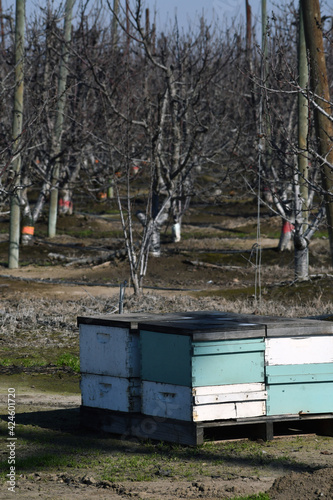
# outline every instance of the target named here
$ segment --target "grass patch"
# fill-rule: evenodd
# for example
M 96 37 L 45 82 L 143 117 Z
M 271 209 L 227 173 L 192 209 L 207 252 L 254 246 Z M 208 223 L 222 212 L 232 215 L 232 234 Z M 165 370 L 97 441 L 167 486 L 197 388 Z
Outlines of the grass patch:
M 249 265 L 250 254 L 244 251 L 244 254 L 240 253 L 236 253 L 231 250 L 230 253 L 220 253 L 216 252 L 212 253 L 208 252 L 207 253 L 197 254 L 198 260 L 206 263 L 224 266 L 229 265 L 238 266 L 242 266 L 247 267 L 245 266 Z
M 73 229 L 61 230 L 57 233 L 60 235 L 65 235 L 72 236 L 76 238 L 92 238 L 96 239 L 103 238 L 120 238 L 124 236 L 122 230 L 102 231 L 95 231 L 97 230 L 92 228 L 90 229 Z
M 1 360 L 0 361 L 0 366 L 7 367 L 11 366 L 12 364 L 13 366 L 13 360 L 10 358 L 5 358 Z
M 79 357 L 69 353 L 62 353 L 58 358 L 56 362 L 57 367 L 58 366 L 62 366 L 70 368 L 75 372 L 79 373 L 80 371 L 80 362 Z
M 228 289 L 205 290 L 196 292 L 191 292 L 191 296 L 198 298 L 207 297 L 221 297 L 227 300 L 231 300 L 240 299 L 244 300 L 254 297 L 255 291 L 254 285 L 246 288 Z
M 70 373 L 59 372 L 51 373 L 30 373 L 22 371 L 22 372 L 9 375 L 5 374 L 0 375 L 0 388 L 2 388 L 2 393 L 4 393 L 4 388 L 11 387 L 15 387 L 18 394 L 37 393 L 63 394 L 80 394 L 79 380 L 80 378 L 79 374 L 74 372 Z
M 249 495 L 251 496 L 240 497 L 236 497 L 232 500 L 270 500 L 270 498 L 268 494 L 264 493 L 258 493 L 260 494 Z
M 17 357 L 19 358 L 3 358 L 0 362 L 0 366 L 7 367 L 13 366 L 18 367 L 23 367 L 27 368 L 32 367 L 45 366 L 48 364 L 46 360 L 39 358 L 23 358 Z
M 60 455 L 56 453 L 52 453 L 38 454 L 38 456 L 31 456 L 24 459 L 17 458 L 16 463 L 17 469 L 23 470 L 27 473 L 31 473 L 37 471 L 41 469 L 45 470 L 59 468 L 68 467 L 79 466 L 79 464 L 70 454 Z M 5 470 L 6 466 L 6 462 L 0 462 L 0 469 Z M 1 473 L 1 477 L 4 479 L 5 473 Z
M 221 230 L 220 234 L 216 230 L 210 231 L 208 227 L 207 231 L 186 231 L 186 228 L 182 233 L 182 240 L 196 239 L 198 240 L 214 238 L 229 238 L 233 237 L 242 238 L 249 237 L 250 234 L 239 231 L 235 235 L 235 231 L 229 230 Z
M 212 443 L 193 448 L 165 443 L 118 440 L 106 435 L 79 431 L 79 411 L 68 410 L 60 419 L 48 411 L 28 414 L 23 411 L 22 418 L 30 424 L 20 424 L 20 414 L 17 414 L 17 425 L 16 430 L 20 443 L 20 453 L 17 459 L 17 467 L 23 475 L 37 472 L 69 471 L 74 475 L 87 468 L 96 480 L 107 480 L 111 482 L 126 481 L 138 481 L 142 482 L 170 478 L 191 481 L 214 476 L 225 479 L 234 478 L 235 469 L 255 467 L 258 476 L 267 474 L 268 468 L 280 466 L 282 457 L 285 470 L 297 470 L 305 465 L 285 457 L 286 452 L 293 449 L 295 442 L 289 441 L 264 445 L 247 441 Z M 244 497 L 244 499 L 265 500 L 269 497 L 259 495 Z M 0 438 L 0 445 L 5 444 L 6 436 L 5 431 Z M 0 466 L 5 471 L 8 464 L 5 457 Z M 303 438 L 303 444 L 313 441 L 313 437 Z M 4 420 L 0 425 L 1 431 L 7 427 Z M 56 430 L 60 425 L 68 426 L 62 430 Z M 4 472 L 0 477 L 5 478 Z
M 312 302 L 316 302 L 318 305 L 318 312 L 324 314 L 324 304 L 328 305 L 333 302 L 333 291 L 331 279 L 324 277 L 323 278 L 313 279 L 305 282 L 301 282 L 288 285 L 269 288 L 266 298 L 283 303 L 296 304 L 304 304 L 308 303 L 310 297 L 312 297 Z

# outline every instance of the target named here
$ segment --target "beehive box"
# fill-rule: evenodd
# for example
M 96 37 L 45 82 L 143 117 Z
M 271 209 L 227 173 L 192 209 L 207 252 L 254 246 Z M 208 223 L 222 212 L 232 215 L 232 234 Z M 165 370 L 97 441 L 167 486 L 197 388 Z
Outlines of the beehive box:
M 287 318 L 278 318 L 263 316 L 256 316 L 255 321 L 259 324 L 264 324 L 266 329 L 265 342 L 265 382 L 267 393 L 266 413 L 268 417 L 280 417 L 301 416 L 321 414 L 327 414 L 333 412 L 333 326 L 332 322 L 322 321 L 313 319 Z M 254 316 L 248 315 L 242 315 L 244 321 L 249 321 Z
M 81 375 L 81 381 L 82 405 L 92 407 L 124 412 L 140 412 L 140 397 L 141 391 L 139 378 L 134 378 L 114 377 L 102 375 L 88 374 L 86 373 Z
M 144 320 L 152 317 L 142 314 L 120 315 L 93 317 L 78 317 L 78 323 L 80 334 L 80 362 L 82 406 L 126 412 L 139 412 L 141 407 L 140 398 L 141 389 L 138 319 Z
M 268 397 L 267 402 L 267 416 L 324 414 L 333 412 L 333 350 L 332 323 L 321 321 L 301 321 L 288 322 L 272 325 L 268 325 L 267 332 L 265 358 L 266 384 Z
M 160 319 L 161 315 L 138 313 L 133 314 L 78 317 L 77 322 L 79 327 L 80 343 L 80 362 L 82 407 L 98 408 L 124 412 L 139 412 L 141 408 L 140 398 L 141 392 L 139 339 L 138 321 Z M 169 319 L 176 317 L 174 314 L 168 314 Z
M 141 369 L 142 389 L 141 410 L 143 414 L 166 418 L 197 422 L 262 416 L 266 414 L 265 369 L 264 365 L 265 353 L 265 326 L 223 314 L 198 313 L 174 319 L 168 319 L 146 323 L 139 322 L 141 353 Z

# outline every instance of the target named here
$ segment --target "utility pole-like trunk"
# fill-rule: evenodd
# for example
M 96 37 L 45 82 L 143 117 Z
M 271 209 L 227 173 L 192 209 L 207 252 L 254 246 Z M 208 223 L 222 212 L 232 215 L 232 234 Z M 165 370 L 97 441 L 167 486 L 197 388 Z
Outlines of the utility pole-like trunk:
M 247 60 L 249 60 L 250 55 L 252 47 L 252 10 L 248 0 L 246 0 L 246 52 Z
M 117 18 L 119 14 L 119 0 L 113 0 L 113 10 L 112 25 L 111 30 L 112 44 L 112 48 L 114 51 L 118 43 L 118 22 Z
M 309 163 L 307 147 L 307 141 L 309 128 L 308 123 L 308 119 L 309 107 L 307 98 L 299 91 L 298 98 L 298 169 L 297 178 L 295 178 L 295 221 L 294 250 L 295 280 L 309 280 L 308 270 L 309 264 L 309 242 L 303 237 L 308 225 L 308 185 L 307 181 L 308 177 Z M 301 89 L 308 89 L 308 66 L 302 9 L 300 7 L 299 12 L 299 27 L 298 50 L 299 85 Z
M 260 132 L 260 137 L 262 150 L 264 153 L 265 157 L 266 171 L 267 169 L 267 139 L 269 135 L 269 131 L 268 116 L 266 112 L 266 106 L 264 88 L 266 86 L 267 82 L 269 68 L 268 67 L 268 40 L 267 33 L 268 29 L 267 8 L 266 0 L 262 0 L 261 5 L 262 27 L 262 37 L 261 46 L 262 53 L 261 72 L 261 83 L 262 87 L 261 94 L 261 111 L 262 115 L 261 117 L 262 123 L 263 133 Z
M 5 54 L 5 37 L 4 30 L 3 15 L 2 0 L 0 0 L 0 31 L 1 39 L 0 43 L 3 54 Z
M 56 234 L 57 215 L 58 205 L 58 189 L 60 169 L 60 165 L 61 141 L 63 129 L 64 113 L 66 101 L 66 87 L 68 71 L 69 49 L 68 45 L 69 45 L 71 38 L 71 31 L 72 13 L 75 0 L 66 0 L 64 30 L 64 40 L 62 46 L 62 54 L 59 71 L 58 90 L 58 97 L 55 127 L 53 145 L 52 156 L 54 159 L 54 164 L 52 172 L 51 188 L 50 193 L 49 219 L 48 224 L 48 236 L 53 238 Z
M 254 77 L 253 48 L 252 45 L 252 10 L 248 0 L 246 0 L 246 58 L 248 66 L 249 74 L 251 101 L 251 107 L 253 115 L 253 122 L 254 126 L 257 126 L 258 118 L 257 114 L 256 97 L 256 91 L 254 81 L 253 83 Z
M 24 102 L 23 98 L 24 88 L 24 42 L 25 20 L 25 0 L 16 0 L 16 16 L 15 39 L 15 82 L 14 105 L 14 110 L 12 132 L 12 136 L 14 144 L 13 149 L 14 157 L 12 165 L 13 182 L 11 198 L 9 240 L 9 268 L 12 269 L 19 267 L 20 218 L 20 200 L 19 191 L 21 171 L 21 140 L 23 125 L 23 106 Z
M 300 0 L 303 15 L 306 44 L 310 57 L 311 79 L 311 89 L 314 94 L 315 103 L 328 115 L 332 114 L 330 102 L 330 97 L 325 58 L 319 0 Z M 330 246 L 331 260 L 333 264 L 333 206 L 331 193 L 333 188 L 333 150 L 332 146 L 333 128 L 333 124 L 327 116 L 316 107 L 314 111 L 315 117 L 315 125 L 319 151 L 320 156 L 326 160 L 322 167 L 322 183 L 325 195 L 326 212 Z

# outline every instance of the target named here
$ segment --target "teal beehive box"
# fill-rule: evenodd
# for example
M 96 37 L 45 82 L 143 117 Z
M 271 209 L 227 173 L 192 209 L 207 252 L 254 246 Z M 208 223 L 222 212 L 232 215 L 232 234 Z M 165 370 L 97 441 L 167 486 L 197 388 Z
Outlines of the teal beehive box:
M 180 318 L 148 323 L 139 323 L 141 362 L 141 410 L 143 414 L 189 421 L 209 421 L 262 416 L 266 414 L 265 367 L 265 326 L 222 313 L 191 313 Z
M 267 392 L 266 413 L 267 417 L 279 417 L 284 418 L 329 413 L 333 412 L 333 326 L 332 322 L 322 321 L 311 319 L 289 318 L 279 318 L 259 316 L 255 320 L 260 324 L 264 324 L 266 329 L 265 340 L 265 385 Z M 244 316 L 244 320 L 248 320 L 254 316 Z
M 288 320 L 280 324 L 274 335 L 273 326 L 268 324 L 265 355 L 265 362 L 266 384 L 268 397 L 267 402 L 267 416 L 294 415 L 304 416 L 314 414 L 323 414 L 333 412 L 333 347 L 332 324 L 324 321 Z

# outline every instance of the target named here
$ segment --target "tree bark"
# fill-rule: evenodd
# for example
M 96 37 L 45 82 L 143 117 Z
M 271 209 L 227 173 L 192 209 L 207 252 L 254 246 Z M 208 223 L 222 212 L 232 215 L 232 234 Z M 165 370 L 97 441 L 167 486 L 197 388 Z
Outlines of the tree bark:
M 294 225 L 289 221 L 285 219 L 282 219 L 282 228 L 279 242 L 278 247 L 278 251 L 282 251 L 291 250 L 292 248 L 292 234 L 293 236 Z
M 181 241 L 181 217 L 179 220 L 175 221 L 172 225 L 172 240 L 175 244 L 176 243 Z
M 149 246 L 149 254 L 153 257 L 160 257 L 161 253 L 160 234 L 162 226 L 167 222 L 168 216 L 169 203 L 165 204 L 164 210 L 161 211 L 159 207 L 159 197 L 157 193 L 153 193 L 152 198 L 151 219 L 147 219 L 146 214 L 142 212 L 137 212 L 137 217 L 140 222 L 142 226 L 147 228 L 149 223 L 151 224 L 151 232 Z
M 60 169 L 60 160 L 59 156 L 61 152 L 61 138 L 63 130 L 64 112 L 66 101 L 66 87 L 68 70 L 67 66 L 69 57 L 68 46 L 71 39 L 71 33 L 72 11 L 75 0 L 66 0 L 64 30 L 64 39 L 62 49 L 62 56 L 60 64 L 58 86 L 58 98 L 53 148 L 52 155 L 55 162 L 52 173 L 50 196 L 48 231 L 48 236 L 52 238 L 56 235 L 57 214 L 58 206 L 58 189 Z
M 117 18 L 119 14 L 119 0 L 113 0 L 113 15 L 112 19 L 111 36 L 112 49 L 115 50 L 117 46 L 118 42 L 118 22 Z
M 297 184 L 295 192 L 296 218 L 295 224 L 294 247 L 295 279 L 304 281 L 309 279 L 309 274 L 308 270 L 309 262 L 309 252 L 308 241 L 303 237 L 308 225 L 308 179 L 309 163 L 307 147 L 308 131 L 309 133 L 308 118 L 309 108 L 307 98 L 299 91 L 298 98 L 298 172 L 296 180 Z M 299 28 L 298 53 L 299 85 L 301 89 L 308 89 L 308 65 L 306 51 L 306 46 L 302 8 L 299 8 Z
M 317 105 L 330 116 L 332 113 L 330 102 L 330 97 L 325 58 L 322 29 L 319 0 L 300 0 L 304 21 L 306 45 L 310 56 L 311 78 L 311 89 L 315 95 L 314 98 Z M 316 107 L 314 111 L 315 117 L 315 125 L 319 151 L 321 157 L 325 159 L 322 169 L 322 183 L 325 194 L 326 213 L 328 228 L 331 258 L 333 264 L 333 230 L 332 226 L 333 218 L 333 206 L 332 202 L 333 176 L 332 170 L 333 166 L 333 151 L 332 147 L 333 131 L 333 124 L 327 116 Z
M 20 206 L 19 191 L 21 171 L 21 154 L 20 150 L 23 125 L 23 109 L 24 101 L 23 97 L 24 89 L 24 41 L 25 19 L 25 0 L 16 0 L 16 17 L 15 40 L 15 82 L 14 105 L 14 112 L 12 130 L 12 136 L 14 143 L 14 158 L 12 166 L 13 180 L 13 187 L 10 205 L 9 253 L 9 269 L 18 268 L 19 264 L 20 221 Z

